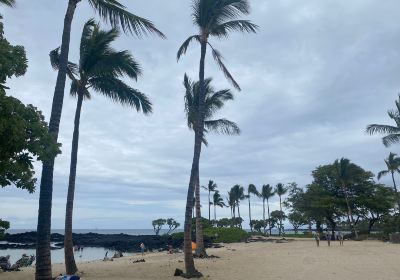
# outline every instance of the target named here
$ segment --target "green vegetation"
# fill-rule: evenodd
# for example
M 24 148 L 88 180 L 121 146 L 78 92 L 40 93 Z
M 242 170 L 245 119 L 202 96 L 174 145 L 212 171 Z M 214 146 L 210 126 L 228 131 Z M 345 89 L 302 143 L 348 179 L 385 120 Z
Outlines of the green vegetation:
M 0 241 L 4 236 L 5 230 L 9 229 L 10 225 L 11 224 L 7 221 L 3 221 L 5 220 L 0 219 Z
M 219 243 L 224 242 L 222 243 L 227 243 L 244 242 L 250 236 L 247 232 L 242 229 L 232 227 L 234 228 L 205 228 L 203 234 L 204 232 L 204 236 L 211 238 L 214 242 Z

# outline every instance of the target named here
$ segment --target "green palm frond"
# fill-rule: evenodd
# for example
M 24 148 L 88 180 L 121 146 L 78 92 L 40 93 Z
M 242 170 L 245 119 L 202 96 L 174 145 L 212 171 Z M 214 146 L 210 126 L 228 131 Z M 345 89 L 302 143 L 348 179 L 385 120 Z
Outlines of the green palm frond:
M 141 111 L 145 114 L 148 114 L 152 112 L 152 105 L 146 95 L 137 90 L 130 87 L 121 80 L 117 78 L 109 76 L 103 76 L 105 77 L 97 76 L 99 77 L 91 78 L 89 81 L 93 89 L 116 102 L 118 102 L 124 105 L 128 105 L 134 107 L 137 111 Z
M 189 46 L 193 39 L 194 40 L 198 40 L 196 41 L 200 42 L 200 37 L 197 35 L 192 35 L 187 39 L 185 40 L 179 49 L 177 53 L 177 61 L 179 61 L 180 57 L 184 54 L 185 54 Z
M 15 0 L 0 0 L 0 4 L 3 4 L 10 7 L 15 7 Z
M 282 183 L 278 183 L 276 186 L 275 191 L 276 194 L 280 196 L 284 195 L 288 190 Z
M 215 36 L 220 38 L 224 38 L 228 37 L 231 32 L 237 31 L 249 33 L 256 33 L 258 28 L 258 26 L 252 23 L 248 20 L 235 20 L 233 21 L 228 21 L 216 26 L 210 31 L 210 35 Z
M 388 170 L 384 170 L 379 172 L 378 171 L 377 177 L 379 181 L 380 179 L 380 178 L 388 174 L 390 172 Z
M 366 132 L 372 135 L 373 134 L 378 134 L 376 133 L 384 134 L 389 133 L 393 134 L 396 133 L 400 133 L 400 128 L 388 125 L 387 125 L 372 124 L 367 126 Z
M 100 17 L 109 23 L 114 27 L 120 26 L 125 33 L 129 33 L 134 34 L 140 37 L 149 33 L 154 34 L 163 38 L 167 37 L 159 30 L 155 26 L 152 22 L 148 20 L 133 14 L 126 10 L 126 7 L 115 0 L 88 0 L 90 6 L 96 10 Z
M 383 141 L 384 146 L 388 147 L 392 144 L 394 144 L 400 142 L 400 134 L 390 134 L 386 136 L 385 135 L 382 139 L 382 143 Z
M 210 43 L 208 43 L 212 50 L 212 55 L 214 59 L 222 71 L 225 76 L 228 80 L 236 89 L 240 91 L 241 89 L 239 85 L 232 76 L 223 62 L 223 58 L 220 52 L 214 48 L 213 47 Z
M 238 135 L 240 134 L 240 130 L 237 124 L 233 122 L 226 119 L 218 119 L 216 120 L 209 120 L 204 122 L 205 129 L 208 131 L 212 131 L 212 132 L 224 134 L 229 135 Z
M 56 48 L 49 53 L 51 66 L 54 70 L 58 70 L 59 68 L 60 52 L 60 48 Z M 76 79 L 75 77 L 78 73 L 78 66 L 75 64 L 71 62 L 68 62 L 67 69 L 67 73 L 68 77 L 72 80 Z
M 268 199 L 275 195 L 275 192 L 273 190 L 272 186 L 271 186 L 268 184 L 264 185 L 262 187 L 261 193 L 261 197 L 264 199 Z
M 260 194 L 257 189 L 255 185 L 253 184 L 249 184 L 248 189 L 248 195 L 253 194 L 256 196 L 260 196 Z

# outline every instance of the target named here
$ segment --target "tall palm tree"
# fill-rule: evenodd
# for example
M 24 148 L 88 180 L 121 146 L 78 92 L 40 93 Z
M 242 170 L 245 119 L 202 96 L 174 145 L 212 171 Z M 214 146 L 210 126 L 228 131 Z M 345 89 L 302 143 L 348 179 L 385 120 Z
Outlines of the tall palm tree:
M 230 208 L 231 212 L 231 218 L 235 218 L 235 213 L 236 201 L 234 197 L 234 194 L 231 189 L 229 192 L 228 190 L 227 203 Z
M 245 199 L 246 198 L 244 193 L 244 189 L 242 186 L 238 185 L 234 185 L 231 190 L 232 193 L 235 201 L 235 205 L 237 206 L 238 211 L 238 215 L 239 219 L 241 217 L 240 212 L 240 201 Z
M 10 7 L 14 7 L 15 5 L 15 0 L 0 0 L 0 4 L 3 4 Z
M 214 207 L 214 221 L 218 220 L 217 219 L 216 212 L 216 208 L 217 206 L 222 208 L 225 207 L 226 207 L 226 205 L 223 200 L 222 196 L 220 195 L 219 191 L 215 191 L 213 195 L 213 199 L 212 203 Z
M 208 202 L 209 206 L 208 211 L 209 221 L 211 221 L 210 217 L 211 203 L 212 205 L 211 198 L 211 192 L 215 192 L 217 188 L 217 184 L 215 183 L 211 180 L 209 180 L 207 187 L 202 186 L 202 188 L 208 191 Z
M 345 199 L 348 211 L 347 210 L 348 220 L 349 222 L 353 232 L 354 232 L 356 238 L 358 239 L 358 233 L 356 229 L 352 213 L 352 210 L 349 201 L 348 192 L 347 188 L 352 179 L 354 169 L 354 165 L 349 161 L 351 160 L 344 158 L 339 159 L 341 160 L 335 160 L 334 165 L 336 175 L 340 183 L 340 187 L 345 197 Z
M 276 185 L 275 192 L 279 197 L 280 208 L 280 212 L 283 213 L 282 208 L 282 196 L 289 190 L 281 183 L 279 183 Z M 279 228 L 279 235 L 283 234 L 282 233 L 283 226 L 282 219 L 282 215 L 280 215 L 280 220 L 279 218 L 280 223 Z
M 186 277 L 193 277 L 201 275 L 195 268 L 191 247 L 191 209 L 192 197 L 195 190 L 196 177 L 199 175 L 199 163 L 201 151 L 201 144 L 203 140 L 203 126 L 205 115 L 205 98 L 206 94 L 205 81 L 205 61 L 207 46 L 211 46 L 213 57 L 229 81 L 231 81 L 235 88 L 240 89 L 239 85 L 233 78 L 226 67 L 223 62 L 221 53 L 212 46 L 209 41 L 210 36 L 221 38 L 227 37 L 232 31 L 249 32 L 256 32 L 257 26 L 246 20 L 238 20 L 239 15 L 245 14 L 249 14 L 249 5 L 248 0 L 192 0 L 192 11 L 193 23 L 200 30 L 198 34 L 190 36 L 182 45 L 179 49 L 177 55 L 178 60 L 186 51 L 190 43 L 194 40 L 200 43 L 201 49 L 199 71 L 199 85 L 200 89 L 199 102 L 199 119 L 197 123 L 198 128 L 195 137 L 194 153 L 188 190 L 187 197 L 187 203 L 185 216 L 184 235 L 184 248 Z
M 268 220 L 269 235 L 271 235 L 270 213 L 269 203 L 269 199 L 275 195 L 275 193 L 273 190 L 272 186 L 271 186 L 268 184 L 262 186 L 261 196 L 263 200 L 263 221 L 266 222 L 265 215 L 265 201 L 267 201 Z M 265 231 L 264 229 L 264 233 L 265 235 Z
M 214 119 L 214 115 L 224 106 L 226 101 L 233 100 L 233 95 L 229 89 L 215 91 L 211 85 L 212 79 L 205 79 L 206 87 L 205 114 L 202 131 L 204 129 L 203 138 L 203 144 L 208 145 L 205 134 L 212 132 L 232 135 L 241 133 L 236 123 L 233 122 L 226 119 Z M 199 112 L 199 104 L 198 102 L 200 93 L 199 82 L 192 82 L 185 73 L 184 81 L 185 91 L 185 109 L 187 120 L 187 124 L 190 129 L 196 132 Z M 201 219 L 200 194 L 199 183 L 199 173 L 197 173 L 196 181 L 197 183 L 195 188 L 196 208 L 196 255 L 203 258 L 206 254 L 203 239 Z M 210 189 L 217 186 L 213 186 L 209 184 Z M 209 205 L 209 211 L 210 209 L 210 203 Z
M 101 30 L 98 24 L 92 19 L 85 23 L 82 34 L 80 46 L 80 53 L 79 66 L 69 62 L 68 77 L 72 80 L 70 94 L 77 97 L 77 106 L 75 115 L 73 136 L 71 154 L 71 159 L 66 211 L 64 243 L 66 273 L 70 275 L 75 274 L 78 270 L 74 259 L 72 233 L 72 221 L 78 150 L 80 118 L 83 100 L 87 100 L 91 98 L 90 91 L 99 93 L 107 97 L 116 102 L 126 105 L 134 107 L 137 111 L 141 111 L 145 114 L 151 113 L 152 109 L 151 103 L 145 95 L 139 91 L 130 87 L 119 78 L 125 76 L 136 80 L 139 75 L 141 75 L 141 70 L 139 65 L 128 51 L 116 51 L 110 45 L 116 40 L 119 35 L 118 29 L 114 28 L 108 31 Z M 50 53 L 51 61 L 54 68 L 58 70 L 60 54 L 58 48 Z
M 49 125 L 49 131 L 57 141 L 64 97 L 64 93 L 67 71 L 71 29 L 72 22 L 77 5 L 81 1 L 87 2 L 98 14 L 103 20 L 109 23 L 114 27 L 120 26 L 124 32 L 133 34 L 140 36 L 150 33 L 155 34 L 163 38 L 165 37 L 163 33 L 157 29 L 153 23 L 130 12 L 117 0 L 68 0 L 67 10 L 65 14 L 59 60 L 59 67 L 53 99 Z M 51 212 L 53 183 L 54 159 L 43 163 L 40 187 L 36 250 L 36 280 L 48 280 L 52 279 L 50 244 Z
M 247 193 L 246 197 L 248 198 L 249 210 L 249 223 L 251 231 L 253 231 L 251 215 L 251 204 L 250 199 L 252 194 L 259 198 L 260 194 L 257 189 L 255 185 L 253 184 L 249 184 L 247 191 Z
M 390 125 L 372 124 L 368 125 L 366 129 L 366 132 L 372 135 L 375 134 L 387 134 L 382 139 L 383 144 L 387 147 L 391 145 L 391 144 L 398 143 L 400 140 L 400 96 L 399 94 L 399 99 L 395 101 L 396 109 L 394 110 L 389 110 L 387 113 L 389 117 L 390 118 L 395 122 L 395 126 Z
M 394 177 L 394 173 L 400 173 L 400 157 L 397 157 L 395 153 L 390 153 L 387 159 L 384 160 L 386 164 L 387 168 L 386 170 L 383 170 L 378 173 L 378 181 L 383 176 L 387 175 L 389 172 L 391 175 L 394 189 L 398 206 L 398 210 L 400 214 L 400 199 L 396 184 Z

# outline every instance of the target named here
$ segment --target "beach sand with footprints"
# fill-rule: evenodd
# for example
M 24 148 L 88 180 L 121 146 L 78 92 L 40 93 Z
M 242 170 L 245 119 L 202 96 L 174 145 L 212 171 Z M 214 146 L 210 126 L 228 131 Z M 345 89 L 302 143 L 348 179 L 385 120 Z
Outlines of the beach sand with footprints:
M 298 279 L 315 280 L 345 279 L 358 280 L 391 280 L 400 279 L 400 245 L 391 244 L 378 241 L 364 241 L 360 242 L 350 241 L 345 242 L 343 247 L 337 242 L 332 242 L 331 248 L 323 241 L 318 249 L 312 239 L 297 239 L 287 243 L 261 242 L 226 244 L 221 248 L 208 250 L 209 254 L 220 258 L 200 259 L 195 260 L 197 268 L 204 273 L 204 279 L 228 279 L 232 280 L 255 279 L 294 280 Z M 82 280 L 145 279 L 182 279 L 173 275 L 176 268 L 184 269 L 183 254 L 179 253 L 170 255 L 165 252 L 151 253 L 144 256 L 145 262 L 132 263 L 143 258 L 141 255 L 126 257 L 109 262 L 98 261 L 79 264 Z M 0 279 L 9 280 L 19 280 L 34 279 L 34 268 L 25 268 L 21 272 L 0 272 Z M 53 274 L 56 275 L 64 271 L 63 264 L 53 264 Z

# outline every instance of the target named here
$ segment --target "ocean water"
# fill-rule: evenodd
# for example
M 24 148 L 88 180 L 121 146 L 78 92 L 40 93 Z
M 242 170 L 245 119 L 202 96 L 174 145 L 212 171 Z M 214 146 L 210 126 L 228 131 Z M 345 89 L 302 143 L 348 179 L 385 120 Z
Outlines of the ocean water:
M 108 257 L 113 257 L 114 251 L 105 248 L 93 247 L 85 247 L 83 251 L 75 252 L 75 260 L 78 262 L 85 262 L 99 260 L 103 259 L 108 250 Z M 122 233 L 132 235 L 154 235 L 153 229 L 77 229 L 72 232 L 77 233 L 89 233 L 89 232 L 101 234 L 118 234 Z M 12 264 L 21 258 L 22 254 L 32 255 L 36 255 L 35 249 L 0 249 L 0 256 L 10 255 L 10 261 Z M 64 263 L 64 249 L 57 249 L 55 250 L 51 250 L 51 255 L 52 263 Z M 35 229 L 11 229 L 6 232 L 13 234 L 35 231 Z M 65 234 L 63 229 L 53 229 L 52 232 L 53 233 Z M 161 234 L 167 233 L 167 230 L 161 230 L 160 233 Z M 133 255 L 135 254 L 129 253 L 124 253 L 125 256 Z M 176 232 L 183 231 L 178 229 L 174 231 Z

